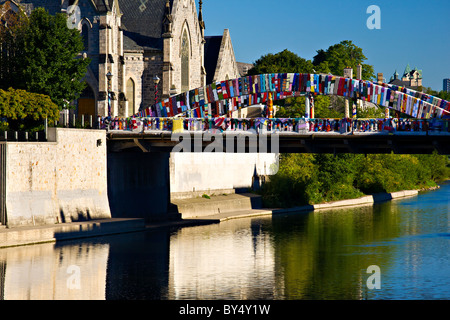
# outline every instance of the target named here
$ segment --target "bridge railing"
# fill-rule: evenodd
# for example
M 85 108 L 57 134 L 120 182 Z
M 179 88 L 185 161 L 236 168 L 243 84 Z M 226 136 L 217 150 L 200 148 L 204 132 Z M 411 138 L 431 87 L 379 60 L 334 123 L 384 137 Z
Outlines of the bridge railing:
M 384 134 L 388 133 L 405 134 L 437 134 L 450 135 L 450 120 L 436 119 L 427 120 L 423 119 L 399 119 L 395 118 L 385 119 L 309 119 L 301 118 L 297 119 L 289 118 L 281 119 L 251 118 L 253 119 L 243 118 L 147 118 L 114 119 L 110 120 L 101 118 L 100 123 L 101 128 L 110 131 L 139 132 L 184 132 L 188 131 L 193 132 L 218 131 L 222 132 L 245 131 L 253 131 L 259 133 L 274 133 L 279 132 L 305 134 L 319 133 L 350 134 L 361 133 Z

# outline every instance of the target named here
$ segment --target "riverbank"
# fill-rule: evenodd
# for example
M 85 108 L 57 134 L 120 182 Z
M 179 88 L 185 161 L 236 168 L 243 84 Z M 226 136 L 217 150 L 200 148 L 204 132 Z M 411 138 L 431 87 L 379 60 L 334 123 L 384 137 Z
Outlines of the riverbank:
M 247 210 L 224 214 L 216 214 L 192 219 L 192 220 L 217 222 L 220 223 L 228 220 L 252 217 L 264 216 L 291 213 L 297 213 L 317 211 L 325 210 L 346 208 L 360 206 L 373 205 L 378 203 L 417 196 L 419 194 L 419 190 L 406 190 L 392 193 L 384 193 L 366 196 L 355 199 L 351 199 L 332 202 L 313 205 L 308 205 L 289 208 L 261 209 Z
M 370 195 L 362 197 L 355 199 L 351 199 L 332 202 L 320 204 L 297 207 L 286 209 L 281 209 L 277 211 L 277 213 L 298 212 L 327 210 L 331 209 L 351 207 L 369 205 L 373 205 L 378 203 L 411 197 L 417 196 L 420 192 L 417 190 L 405 190 L 397 192 L 389 193 L 382 193 L 374 195 Z

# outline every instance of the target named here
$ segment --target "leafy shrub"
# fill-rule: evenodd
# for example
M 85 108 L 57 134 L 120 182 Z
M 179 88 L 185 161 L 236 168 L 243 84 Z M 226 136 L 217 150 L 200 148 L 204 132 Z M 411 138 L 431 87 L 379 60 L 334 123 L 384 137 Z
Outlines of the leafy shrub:
M 347 154 L 334 156 L 326 154 L 309 155 L 299 154 L 285 154 L 281 156 L 279 172 L 268 181 L 262 188 L 263 204 L 267 207 L 291 207 L 303 205 L 358 198 L 367 194 L 388 193 L 404 190 L 420 189 L 435 186 L 437 182 L 450 178 L 449 158 L 435 153 L 431 155 L 399 155 L 391 154 L 367 155 Z
M 4 130 L 31 130 L 29 131 L 39 130 L 43 125 L 45 119 L 47 118 L 50 123 L 59 119 L 59 109 L 57 105 L 53 103 L 49 96 L 40 94 L 30 93 L 24 90 L 15 90 L 10 88 L 6 91 L 0 89 L 0 119 L 2 119 L 2 125 Z

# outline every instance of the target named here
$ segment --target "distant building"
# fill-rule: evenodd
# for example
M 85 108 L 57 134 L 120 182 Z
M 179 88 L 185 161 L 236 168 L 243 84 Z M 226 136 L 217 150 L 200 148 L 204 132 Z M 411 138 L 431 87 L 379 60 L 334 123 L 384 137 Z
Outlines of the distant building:
M 450 79 L 444 79 L 443 82 L 443 91 L 448 92 L 450 92 Z
M 397 71 L 396 70 L 394 74 L 391 78 L 389 84 L 397 85 L 400 86 L 405 87 L 416 90 L 422 90 L 422 85 L 423 81 L 422 70 L 416 69 L 418 68 L 411 69 L 411 68 L 408 64 L 401 78 Z
M 241 75 L 243 76 L 247 75 L 250 70 L 254 68 L 254 64 L 247 63 L 237 62 L 238 68 Z

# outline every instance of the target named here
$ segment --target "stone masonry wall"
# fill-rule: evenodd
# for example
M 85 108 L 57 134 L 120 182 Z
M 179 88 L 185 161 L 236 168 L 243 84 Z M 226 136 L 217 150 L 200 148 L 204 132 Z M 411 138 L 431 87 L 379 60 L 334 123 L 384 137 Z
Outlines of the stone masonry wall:
M 133 79 L 135 86 L 135 111 L 137 112 L 141 108 L 145 108 L 155 103 L 155 90 L 153 78 L 156 74 L 161 79 L 162 77 L 163 61 L 161 52 L 157 51 L 135 52 L 130 51 L 124 52 L 125 68 L 125 79 L 124 81 L 126 89 L 126 84 L 129 79 Z M 161 82 L 158 87 L 158 101 L 161 101 L 162 93 Z M 129 99 L 130 92 L 125 92 L 127 99 Z
M 106 142 L 105 131 L 93 130 L 61 129 L 51 128 L 49 132 L 49 142 L 44 143 L 24 142 L 7 142 L 6 170 L 7 174 L 6 191 L 7 222 L 9 226 L 30 225 L 41 225 L 107 218 L 111 218 L 107 193 Z
M 190 90 L 204 85 L 202 80 L 203 50 L 202 35 L 198 20 L 198 14 L 195 5 L 195 1 L 190 0 L 186 1 L 175 0 L 173 6 L 172 14 L 174 18 L 173 27 L 173 34 L 171 50 L 171 60 L 173 64 L 173 69 L 171 80 L 171 85 L 175 86 L 177 93 L 181 93 L 181 41 L 184 30 L 187 30 L 190 42 L 189 71 L 190 78 L 189 83 Z

